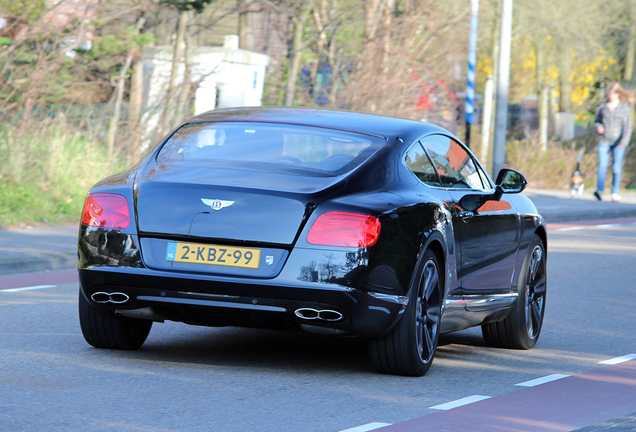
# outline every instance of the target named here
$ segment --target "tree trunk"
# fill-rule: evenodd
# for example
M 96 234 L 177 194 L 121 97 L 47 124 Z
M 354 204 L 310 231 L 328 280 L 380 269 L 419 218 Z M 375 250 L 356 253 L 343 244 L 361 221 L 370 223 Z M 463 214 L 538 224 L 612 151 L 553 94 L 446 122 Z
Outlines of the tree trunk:
M 291 16 L 294 28 L 293 32 L 292 49 L 289 55 L 288 66 L 288 72 L 285 95 L 285 106 L 292 106 L 294 101 L 296 84 L 300 67 L 301 52 L 303 47 L 303 35 L 305 24 L 310 13 L 312 5 L 309 2 L 304 4 L 299 17 Z
M 539 41 L 534 44 L 535 55 L 536 59 L 536 74 L 535 78 L 536 92 L 538 95 L 542 90 L 544 86 L 545 66 L 545 48 L 544 41 L 539 36 Z
M 543 152 L 547 151 L 548 133 L 549 105 L 549 90 L 548 86 L 544 84 L 539 93 L 538 102 L 539 130 L 539 139 L 541 151 Z
M 174 121 L 175 125 L 181 124 L 184 117 L 190 117 L 191 113 L 189 103 L 192 85 L 191 83 L 192 61 L 192 50 L 193 48 L 191 39 L 186 32 L 184 39 L 185 43 L 184 58 L 184 65 L 185 67 L 183 80 L 178 100 L 177 109 L 177 114 Z
M 134 131 L 139 125 L 141 114 L 143 99 L 143 52 L 141 48 L 138 48 L 135 54 L 135 58 L 133 61 L 131 79 L 129 110 L 129 130 Z
M 113 114 L 109 122 L 109 126 L 107 134 L 107 160 L 111 168 L 113 163 L 114 148 L 119 125 L 119 122 L 121 114 L 121 107 L 125 85 L 125 76 L 132 62 L 133 52 L 133 48 L 129 52 L 117 78 L 116 91 L 116 95 Z
M 536 90 L 538 95 L 537 100 L 538 123 L 539 133 L 539 140 L 541 151 L 547 151 L 548 133 L 549 103 L 549 89 L 544 80 L 545 72 L 545 47 L 543 37 L 539 34 L 539 41 L 535 44 L 536 62 Z
M 119 122 L 121 114 L 121 106 L 124 92 L 126 75 L 132 63 L 133 57 L 137 48 L 133 42 L 133 45 L 130 49 L 123 65 L 117 78 L 116 96 L 113 115 L 109 123 L 109 127 L 107 135 L 107 160 L 111 168 L 113 163 L 114 147 L 119 125 Z M 144 25 L 146 18 L 143 16 L 138 19 L 136 26 L 137 33 Z
M 243 1 L 239 2 L 240 7 L 239 18 L 239 48 L 247 50 L 254 50 L 254 12 L 247 7 L 249 7 L 247 3 Z
M 25 98 L 25 106 L 19 129 L 19 135 L 21 135 L 22 131 L 26 130 L 26 128 L 30 119 L 31 114 L 33 105 L 33 96 L 29 93 L 27 93 L 24 98 Z
M 391 51 L 391 27 L 392 19 L 395 8 L 395 0 L 386 0 L 385 8 L 384 13 L 384 39 L 383 52 L 382 59 L 383 71 L 386 74 L 392 69 L 389 64 L 389 58 Z
M 175 117 L 175 111 L 177 91 L 178 72 L 183 52 L 183 47 L 186 29 L 188 21 L 190 15 L 189 11 L 184 10 L 180 11 L 177 31 L 177 36 L 175 41 L 171 72 L 166 97 L 165 108 L 159 128 L 159 137 L 163 136 L 173 126 L 172 121 Z
M 332 106 L 336 105 L 338 92 L 342 86 L 343 81 L 341 73 L 342 66 L 341 62 L 342 56 L 342 49 L 335 53 L 335 42 L 332 42 L 334 49 L 330 49 L 330 55 L 329 59 L 332 69 L 332 79 L 330 92 L 328 96 L 329 102 Z
M 569 49 L 562 49 L 560 56 L 559 75 L 560 93 L 559 106 L 560 112 L 570 112 L 571 106 L 570 98 L 571 92 L 570 74 L 571 68 L 571 58 Z
M 365 37 L 368 42 L 372 40 L 376 37 L 377 30 L 379 25 L 380 17 L 380 10 L 381 0 L 370 0 L 364 2 L 365 12 Z
M 136 51 L 136 57 L 133 61 L 131 79 L 129 102 L 129 123 L 128 128 L 131 138 L 128 153 L 129 162 L 133 162 L 139 155 L 138 150 L 141 144 L 141 127 L 140 123 L 143 100 L 143 50 L 139 47 Z
M 636 54 L 636 0 L 630 0 L 630 26 L 629 37 L 627 47 L 626 59 L 625 60 L 624 81 L 632 82 L 634 75 L 634 66 Z
M 556 92 L 556 88 L 552 87 L 549 91 L 549 114 L 550 122 L 553 126 L 550 135 L 554 137 L 556 136 L 556 114 L 558 111 L 558 104 Z

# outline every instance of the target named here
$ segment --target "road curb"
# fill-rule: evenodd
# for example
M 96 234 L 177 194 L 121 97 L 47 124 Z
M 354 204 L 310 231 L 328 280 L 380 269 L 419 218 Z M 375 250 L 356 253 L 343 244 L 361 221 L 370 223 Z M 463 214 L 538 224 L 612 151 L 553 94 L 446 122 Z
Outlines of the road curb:
M 0 261 L 0 275 L 7 275 L 57 270 L 64 270 L 77 268 L 77 264 L 78 260 L 76 255 L 66 254 L 61 254 L 57 255 L 52 255 L 44 257 L 28 257 L 17 259 L 4 260 Z

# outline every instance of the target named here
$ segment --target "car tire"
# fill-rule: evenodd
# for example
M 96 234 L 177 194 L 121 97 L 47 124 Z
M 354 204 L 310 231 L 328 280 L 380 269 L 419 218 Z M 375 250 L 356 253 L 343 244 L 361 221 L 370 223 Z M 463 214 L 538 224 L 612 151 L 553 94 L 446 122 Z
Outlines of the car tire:
M 410 291 L 408 304 L 402 317 L 393 329 L 385 336 L 370 340 L 369 349 L 375 369 L 382 373 L 409 376 L 423 376 L 429 369 L 433 361 L 439 337 L 442 299 L 443 273 L 440 273 L 437 256 L 430 249 L 423 256 L 421 270 L 418 279 Z
M 150 331 L 153 321 L 136 319 L 112 314 L 103 313 L 92 306 L 80 290 L 79 297 L 79 317 L 81 329 L 84 337 L 87 342 L 94 347 L 125 350 L 134 350 L 140 347 L 145 341 Z
M 534 347 L 538 340 L 542 327 L 545 310 L 545 303 L 547 283 L 547 258 L 544 244 L 539 235 L 535 235 L 529 245 L 517 283 L 518 297 L 513 306 L 511 313 L 502 321 L 487 324 L 482 326 L 482 333 L 486 342 L 489 346 L 498 348 L 527 349 Z

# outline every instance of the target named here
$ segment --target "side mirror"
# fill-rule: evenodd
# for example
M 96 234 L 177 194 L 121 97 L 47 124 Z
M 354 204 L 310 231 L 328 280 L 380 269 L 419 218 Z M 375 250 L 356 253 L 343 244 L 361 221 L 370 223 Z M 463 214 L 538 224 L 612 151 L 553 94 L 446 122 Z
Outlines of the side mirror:
M 485 203 L 488 201 L 499 201 L 504 193 L 519 193 L 523 191 L 527 185 L 527 181 L 522 174 L 512 169 L 504 168 L 498 174 L 494 193 L 489 195 L 473 194 L 465 195 L 459 202 L 460 207 L 468 211 L 475 211 Z
M 496 186 L 498 190 L 500 189 L 502 193 L 520 193 L 525 189 L 527 185 L 527 181 L 525 177 L 520 173 L 512 169 L 502 168 L 498 174 L 496 182 Z

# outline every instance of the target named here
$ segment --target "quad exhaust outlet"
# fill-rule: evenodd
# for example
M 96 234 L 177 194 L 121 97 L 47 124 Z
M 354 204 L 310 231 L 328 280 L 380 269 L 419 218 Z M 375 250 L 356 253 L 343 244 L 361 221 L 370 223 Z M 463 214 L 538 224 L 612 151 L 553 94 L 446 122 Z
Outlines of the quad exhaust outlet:
M 337 311 L 333 310 L 321 310 L 310 308 L 300 308 L 295 310 L 294 314 L 298 317 L 302 319 L 309 320 L 316 320 L 330 322 L 336 322 L 340 321 L 344 318 L 343 314 Z
M 122 304 L 129 302 L 130 298 L 127 294 L 119 292 L 114 292 L 110 293 L 104 292 L 96 292 L 91 295 L 91 299 L 95 302 L 105 304 L 105 303 Z

